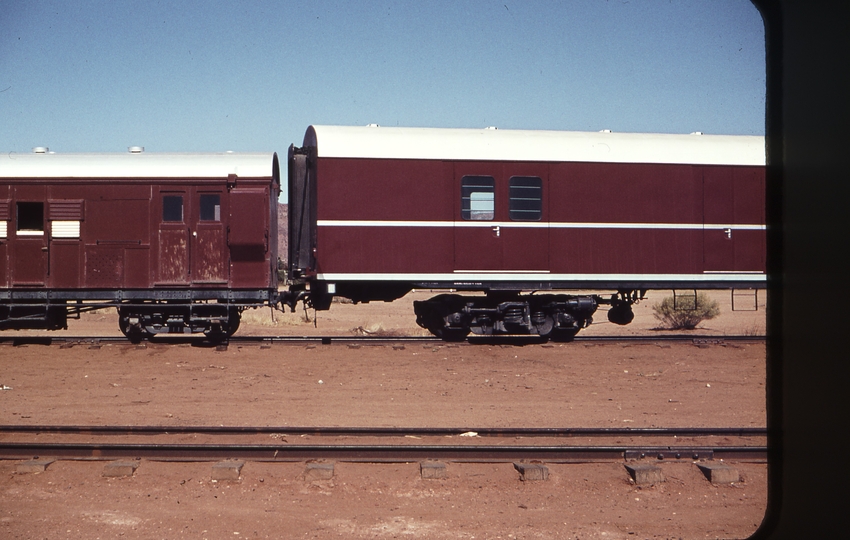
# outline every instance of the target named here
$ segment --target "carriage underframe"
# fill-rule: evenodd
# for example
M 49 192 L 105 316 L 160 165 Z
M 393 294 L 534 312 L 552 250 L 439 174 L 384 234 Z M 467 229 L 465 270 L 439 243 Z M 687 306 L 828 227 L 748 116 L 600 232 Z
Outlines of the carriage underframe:
M 41 329 L 52 330 L 67 329 L 67 319 L 79 318 L 82 313 L 111 308 L 117 309 L 119 329 L 128 337 L 135 340 L 148 338 L 160 334 L 187 334 L 202 333 L 211 338 L 227 338 L 239 328 L 242 310 L 272 305 L 277 301 L 276 291 L 262 290 L 125 290 L 53 291 L 37 290 L 8 292 L 0 301 L 0 329 Z

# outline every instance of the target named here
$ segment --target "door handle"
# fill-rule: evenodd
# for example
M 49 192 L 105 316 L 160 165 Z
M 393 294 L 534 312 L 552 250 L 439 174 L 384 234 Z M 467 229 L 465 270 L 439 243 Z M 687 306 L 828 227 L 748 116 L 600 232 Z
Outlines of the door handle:
M 730 228 L 725 228 L 724 231 L 723 231 L 726 236 L 727 239 L 731 239 L 732 233 L 732 229 Z
M 500 237 L 500 226 L 493 226 L 492 229 L 493 232 L 495 237 Z
M 41 251 L 46 252 L 48 251 L 48 247 L 44 246 L 46 247 L 41 247 Z

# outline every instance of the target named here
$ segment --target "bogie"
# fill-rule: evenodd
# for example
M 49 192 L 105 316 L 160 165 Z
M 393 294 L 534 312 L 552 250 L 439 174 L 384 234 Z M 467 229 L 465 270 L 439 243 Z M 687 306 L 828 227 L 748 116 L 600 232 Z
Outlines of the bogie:
M 487 296 L 465 296 L 447 294 L 437 296 L 428 300 L 414 302 L 414 310 L 417 316 L 417 323 L 442 339 L 462 339 L 471 332 L 477 335 L 537 335 L 541 337 L 565 340 L 572 339 L 579 330 L 589 324 L 597 307 L 597 298 L 592 296 L 550 295 L 513 295 L 509 297 Z
M 135 341 L 152 337 L 158 334 L 171 333 L 187 334 L 204 333 L 209 339 L 220 339 L 229 337 L 236 332 L 240 324 L 241 317 L 239 307 L 217 304 L 181 304 L 145 303 L 118 307 L 119 327 L 124 335 Z

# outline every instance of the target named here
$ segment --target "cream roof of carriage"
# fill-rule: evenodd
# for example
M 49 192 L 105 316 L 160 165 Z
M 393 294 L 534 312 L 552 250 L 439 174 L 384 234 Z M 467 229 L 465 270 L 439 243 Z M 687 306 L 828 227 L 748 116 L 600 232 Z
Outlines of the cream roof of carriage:
M 765 165 L 765 139 L 760 136 L 707 135 L 703 134 L 656 134 L 600 132 L 505 130 L 491 128 L 479 129 L 407 128 L 370 126 L 361 127 L 316 125 L 308 127 L 303 146 L 316 148 L 319 157 L 351 158 L 530 161 L 553 162 L 571 161 L 590 162 L 752 165 Z
M 214 178 L 221 178 L 234 174 L 240 177 L 259 178 L 272 176 L 275 168 L 276 156 L 272 153 L 237 153 L 233 152 L 211 153 L 149 153 L 145 152 L 131 153 L 70 153 L 66 154 L 49 152 L 11 153 L 0 154 L 0 178 Z

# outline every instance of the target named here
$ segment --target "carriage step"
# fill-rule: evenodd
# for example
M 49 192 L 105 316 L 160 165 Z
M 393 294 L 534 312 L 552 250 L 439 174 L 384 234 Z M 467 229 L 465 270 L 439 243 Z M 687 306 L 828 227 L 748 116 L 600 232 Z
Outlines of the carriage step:
M 731 307 L 732 311 L 758 311 L 758 289 L 732 289 L 731 296 Z

